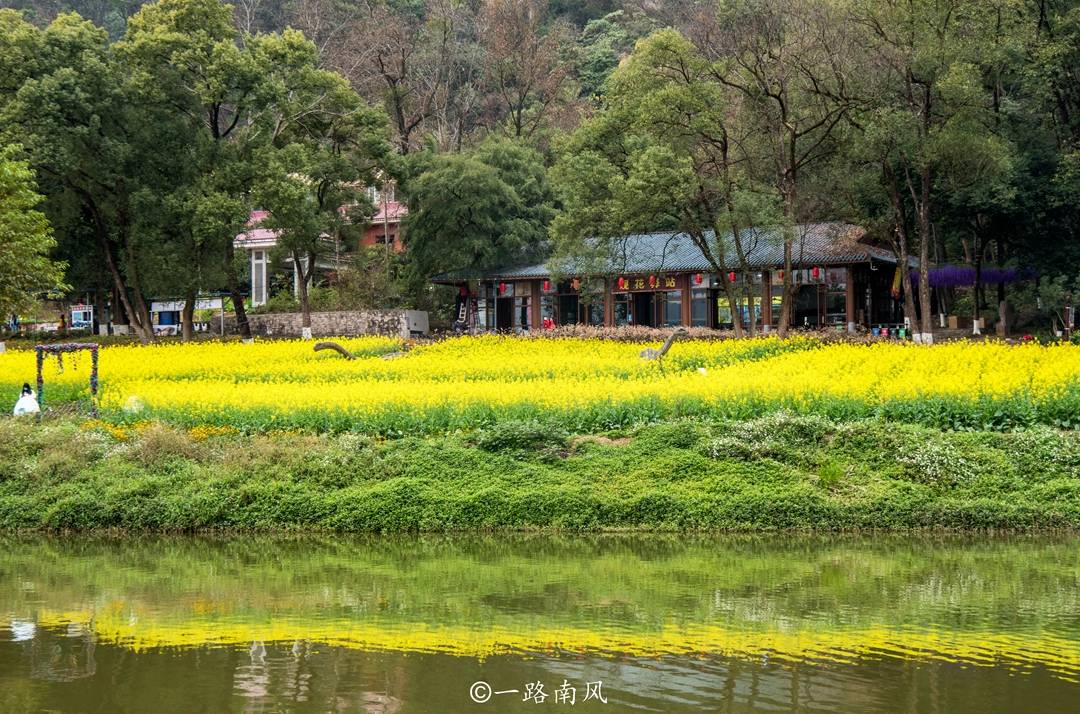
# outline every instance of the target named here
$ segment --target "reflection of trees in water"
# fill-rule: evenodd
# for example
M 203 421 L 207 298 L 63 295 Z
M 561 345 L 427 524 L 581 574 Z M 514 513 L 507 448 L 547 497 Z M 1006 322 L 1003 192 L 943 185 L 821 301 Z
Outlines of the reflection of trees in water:
M 402 707 L 402 700 L 389 692 L 394 685 L 399 691 L 405 677 L 401 667 L 393 667 L 396 683 L 391 685 L 391 674 L 380 667 L 374 667 L 351 651 L 338 648 L 324 648 L 316 653 L 308 641 L 297 640 L 290 645 L 282 643 L 268 645 L 256 640 L 245 650 L 237 648 L 234 655 L 233 694 L 245 700 L 244 712 L 261 712 L 285 702 L 301 704 L 311 702 L 332 711 L 357 711 L 369 714 L 395 714 Z M 371 685 L 380 678 L 386 685 L 378 690 Z
M 60 631 L 37 627 L 30 640 L 31 678 L 53 682 L 67 682 L 93 676 L 96 672 L 95 650 L 96 642 L 91 628 L 79 623 L 72 623 Z

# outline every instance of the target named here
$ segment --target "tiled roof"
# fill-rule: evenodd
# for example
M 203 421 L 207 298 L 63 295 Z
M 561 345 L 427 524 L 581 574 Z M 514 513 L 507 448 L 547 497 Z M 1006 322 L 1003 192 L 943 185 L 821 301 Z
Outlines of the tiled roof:
M 408 209 L 406 204 L 392 201 L 388 201 L 385 206 L 385 214 L 382 203 L 377 204 L 378 211 L 370 220 L 370 225 L 378 225 L 385 221 L 390 222 L 400 222 L 408 213 Z
M 250 212 L 246 230 L 235 237 L 234 245 L 238 247 L 271 247 L 275 245 L 279 234 L 277 230 L 259 227 L 262 222 L 269 217 L 269 212 L 264 210 L 254 210 Z M 392 223 L 398 223 L 409 213 L 406 204 L 391 201 L 386 204 L 384 213 L 382 205 L 378 206 L 378 212 L 368 221 L 368 225 L 379 225 L 385 222 Z M 342 206 L 340 210 L 344 212 L 346 207 Z
M 661 271 L 680 272 L 711 272 L 716 270 L 687 233 L 657 232 L 628 235 L 612 242 L 612 254 L 607 257 L 604 273 L 611 274 L 624 273 L 629 274 Z M 895 264 L 897 260 L 891 251 L 859 242 L 864 234 L 862 228 L 849 224 L 832 222 L 796 225 L 792 258 L 795 266 L 852 264 L 879 261 Z M 749 228 L 742 231 L 742 242 L 751 269 L 757 270 L 783 267 L 783 234 L 779 227 L 767 228 Z M 547 262 L 533 265 L 501 268 L 481 275 L 468 275 L 467 271 L 441 274 L 433 279 L 437 282 L 451 282 L 456 279 L 474 278 L 503 279 L 541 278 L 550 276 L 551 268 Z M 732 237 L 729 233 L 724 236 L 728 266 L 735 268 L 737 264 Z M 570 275 L 597 271 L 566 263 L 559 272 Z M 710 244 L 715 244 L 714 234 L 710 231 L 706 236 Z
M 259 227 L 262 221 L 269 217 L 269 212 L 264 210 L 254 210 L 250 212 L 246 230 L 235 237 L 234 245 L 238 247 L 253 247 L 274 246 L 280 231 Z

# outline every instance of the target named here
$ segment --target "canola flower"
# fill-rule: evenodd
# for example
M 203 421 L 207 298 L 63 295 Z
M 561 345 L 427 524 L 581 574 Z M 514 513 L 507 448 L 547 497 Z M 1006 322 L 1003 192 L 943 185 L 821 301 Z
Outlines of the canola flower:
M 537 418 L 559 422 L 573 429 L 601 429 L 678 416 L 752 416 L 779 409 L 844 418 L 875 416 L 939 426 L 999 428 L 1039 422 L 1073 429 L 1080 420 L 1080 347 L 1066 344 L 1014 346 L 999 342 L 955 342 L 925 347 L 893 342 L 823 344 L 807 338 L 677 342 L 662 366 L 638 356 L 644 345 L 595 339 L 562 339 L 482 336 L 457 338 L 419 346 L 389 360 L 382 357 L 403 348 L 399 339 L 372 337 L 339 340 L 360 358 L 349 362 L 334 354 L 313 352 L 311 342 L 205 343 L 106 347 L 101 350 L 99 403 L 102 418 L 116 424 L 158 419 L 184 425 L 200 437 L 228 433 L 228 429 L 255 430 L 279 429 L 366 430 L 390 434 L 478 427 L 506 418 Z M 89 359 L 79 366 L 70 355 L 61 372 L 53 359 L 45 362 L 45 398 L 53 403 L 87 398 Z M 0 356 L 0 390 L 9 401 L 23 381 L 33 381 L 33 352 L 10 352 Z

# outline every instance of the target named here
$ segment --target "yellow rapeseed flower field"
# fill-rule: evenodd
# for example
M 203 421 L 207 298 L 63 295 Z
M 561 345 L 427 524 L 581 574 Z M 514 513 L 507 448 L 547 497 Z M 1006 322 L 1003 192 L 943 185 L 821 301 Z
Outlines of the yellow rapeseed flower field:
M 574 429 L 613 428 L 640 421 L 683 415 L 748 416 L 780 408 L 841 418 L 875 416 L 942 426 L 1001 427 L 1040 422 L 1072 428 L 1080 418 L 1080 346 L 960 342 L 926 346 L 889 342 L 824 344 L 805 338 L 677 342 L 662 366 L 639 357 L 643 344 L 594 339 L 564 339 L 483 336 L 463 337 L 417 346 L 402 353 L 403 345 L 396 339 L 372 337 L 339 340 L 360 358 L 350 362 L 331 352 L 313 353 L 311 341 L 286 341 L 174 344 L 106 347 L 101 349 L 99 406 L 104 419 L 118 423 L 158 418 L 191 427 L 357 429 L 393 434 L 475 427 L 508 418 L 552 419 Z M 53 357 L 46 360 L 45 405 L 88 398 L 89 356 L 67 356 L 62 371 Z M 34 353 L 16 350 L 0 356 L 1 405 L 15 402 L 20 384 L 34 379 Z

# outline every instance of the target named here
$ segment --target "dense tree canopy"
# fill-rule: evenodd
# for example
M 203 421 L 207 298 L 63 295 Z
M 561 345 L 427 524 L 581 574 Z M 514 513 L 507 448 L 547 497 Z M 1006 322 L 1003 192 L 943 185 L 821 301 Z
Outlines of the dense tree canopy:
M 540 154 L 508 139 L 491 139 L 470 152 L 457 155 L 418 156 L 414 159 L 415 175 L 406 181 L 410 211 L 405 230 L 407 245 L 412 258 L 423 272 L 461 271 L 476 275 L 487 269 L 512 263 L 542 259 L 546 252 L 547 226 L 553 215 L 553 201 Z
M 26 163 L 12 159 L 13 150 L 6 147 L 0 150 L 0 315 L 7 316 L 26 308 L 42 293 L 62 289 L 64 265 L 50 259 L 49 254 L 55 243 L 46 216 L 36 208 L 43 199 L 36 191 L 32 172 Z

